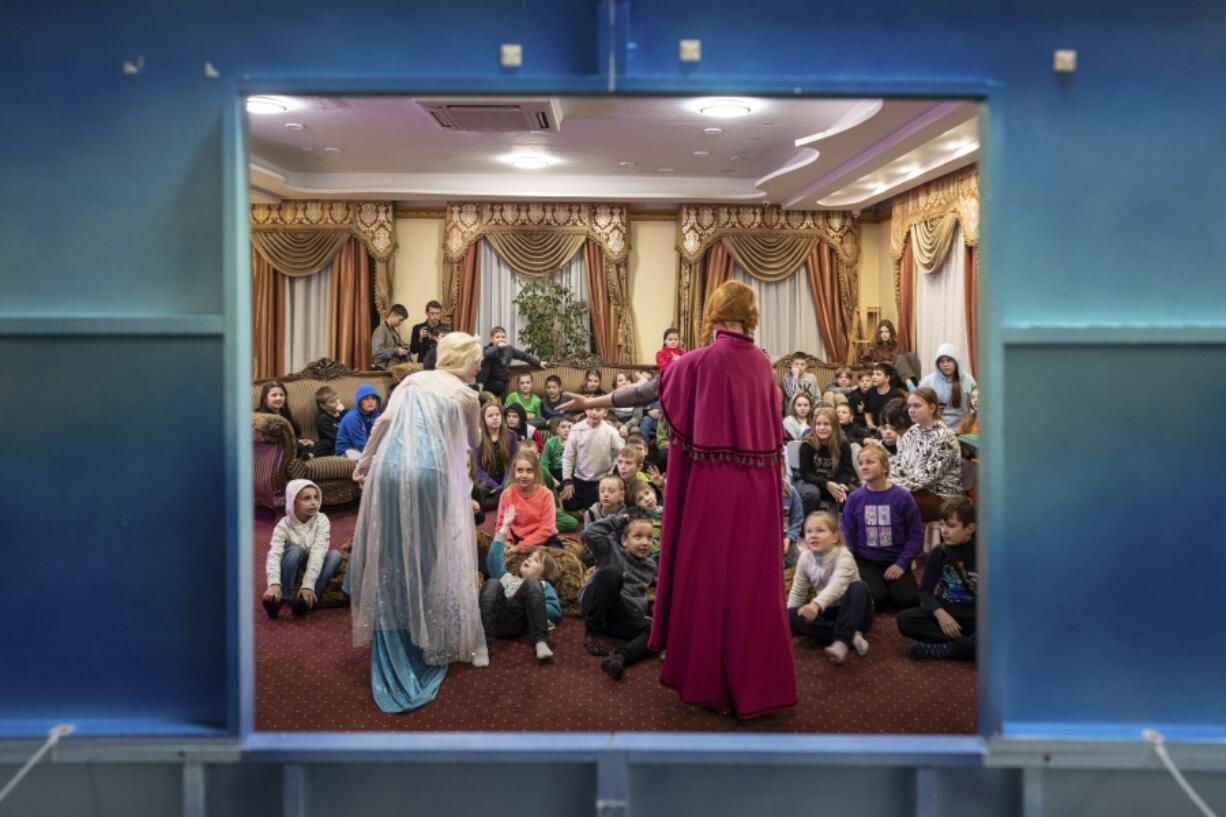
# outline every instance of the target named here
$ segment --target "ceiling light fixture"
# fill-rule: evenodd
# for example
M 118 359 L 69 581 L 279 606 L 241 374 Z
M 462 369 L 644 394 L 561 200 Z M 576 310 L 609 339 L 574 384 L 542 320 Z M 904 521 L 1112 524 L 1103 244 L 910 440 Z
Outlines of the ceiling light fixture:
M 672 173 L 676 172 L 674 168 L 668 167 L 662 167 L 657 169 L 657 172 L 662 173 Z
M 706 127 L 703 132 L 707 135 L 719 135 L 723 132 L 721 128 L 717 127 Z
M 515 167 L 520 169 L 531 170 L 538 170 L 548 167 L 555 163 L 553 159 L 543 154 L 525 153 L 513 154 L 502 157 L 502 161 Z
M 324 152 L 336 154 L 343 153 L 342 148 L 333 146 L 324 147 Z
M 710 156 L 710 151 L 702 150 L 693 151 L 693 156 L 698 157 L 706 157 Z
M 277 97 L 265 96 L 254 96 L 248 98 L 246 102 L 246 111 L 253 114 L 276 114 L 286 112 L 291 108 L 285 101 Z
M 752 114 L 752 106 L 745 100 L 730 98 L 723 99 L 716 99 L 704 100 L 699 103 L 698 111 L 703 115 L 716 118 L 736 118 Z
M 304 130 L 304 126 L 302 123 L 292 122 L 288 122 L 283 125 L 285 129 L 293 131 L 300 131 Z
M 635 167 L 638 163 L 631 161 L 622 161 L 618 163 L 622 167 Z

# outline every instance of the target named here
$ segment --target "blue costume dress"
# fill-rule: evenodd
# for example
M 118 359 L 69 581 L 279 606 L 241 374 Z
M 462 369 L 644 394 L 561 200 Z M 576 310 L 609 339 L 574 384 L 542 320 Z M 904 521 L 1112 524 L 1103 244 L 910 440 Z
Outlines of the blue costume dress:
M 345 589 L 350 593 L 354 645 L 372 647 L 371 690 L 378 706 L 389 713 L 415 709 L 434 699 L 452 661 L 469 661 L 485 643 L 478 602 L 475 534 L 465 453 L 479 440 L 479 405 L 476 393 L 449 371 L 435 370 L 412 374 L 396 388 L 372 433 L 356 473 L 366 474 Z

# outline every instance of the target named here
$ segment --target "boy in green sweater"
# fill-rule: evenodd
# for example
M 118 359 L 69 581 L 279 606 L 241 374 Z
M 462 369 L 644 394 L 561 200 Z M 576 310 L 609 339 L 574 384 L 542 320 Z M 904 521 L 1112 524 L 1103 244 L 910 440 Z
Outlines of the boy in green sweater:
M 543 471 L 549 474 L 558 482 L 562 482 L 562 455 L 575 420 L 567 415 L 563 415 L 550 422 L 551 436 L 546 440 L 542 454 L 541 463 Z
M 541 415 L 541 398 L 532 392 L 532 375 L 528 373 L 520 373 L 517 378 L 517 390 L 506 397 L 505 406 L 520 405 L 528 416 L 529 425 L 540 430 L 548 425 Z

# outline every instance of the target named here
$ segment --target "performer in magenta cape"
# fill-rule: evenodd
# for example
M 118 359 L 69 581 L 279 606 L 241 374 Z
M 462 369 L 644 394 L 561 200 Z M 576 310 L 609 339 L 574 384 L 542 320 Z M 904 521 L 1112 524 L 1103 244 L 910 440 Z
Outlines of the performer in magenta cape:
M 709 706 L 748 718 L 797 704 L 796 678 L 783 587 L 780 461 L 784 437 L 780 403 L 769 360 L 750 338 L 758 317 L 752 290 L 740 282 L 727 282 L 711 293 L 704 311 L 704 336 L 715 338 L 712 343 L 672 362 L 658 380 L 591 399 L 572 396 L 572 408 L 641 405 L 658 398 L 671 432 L 660 559 L 650 647 L 666 650 L 661 682 L 676 689 L 684 703 Z

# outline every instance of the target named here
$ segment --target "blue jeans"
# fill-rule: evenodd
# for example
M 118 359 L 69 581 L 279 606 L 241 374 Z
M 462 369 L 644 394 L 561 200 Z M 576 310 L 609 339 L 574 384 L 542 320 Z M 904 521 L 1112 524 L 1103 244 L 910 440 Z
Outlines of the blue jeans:
M 309 558 L 309 552 L 300 546 L 287 543 L 281 561 L 281 577 L 282 601 L 291 602 L 297 588 L 293 586 L 300 568 Z M 317 601 L 322 595 L 328 584 L 336 573 L 341 563 L 341 555 L 338 551 L 330 549 L 325 555 L 320 572 L 315 582 L 314 589 Z

